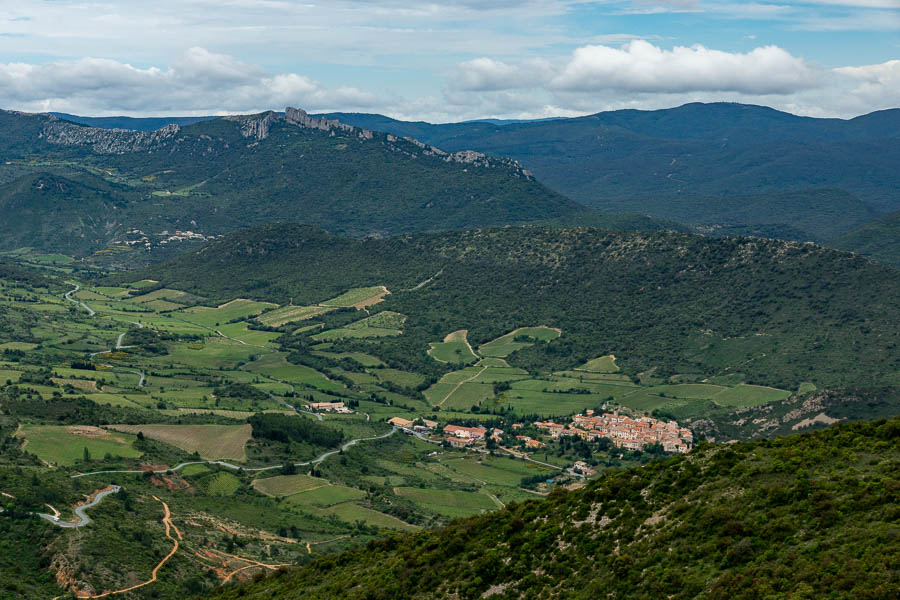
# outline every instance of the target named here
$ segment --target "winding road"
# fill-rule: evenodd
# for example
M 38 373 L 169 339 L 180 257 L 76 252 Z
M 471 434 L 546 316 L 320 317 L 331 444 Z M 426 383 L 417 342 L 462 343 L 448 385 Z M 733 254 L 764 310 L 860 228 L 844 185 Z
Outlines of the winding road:
M 122 488 L 116 485 L 111 485 L 109 488 L 97 493 L 93 499 L 87 504 L 76 507 L 74 510 L 75 515 L 78 520 L 74 522 L 63 521 L 57 516 L 41 513 L 37 513 L 38 516 L 60 527 L 67 528 L 75 528 L 82 527 L 91 522 L 89 518 L 84 511 L 97 505 L 107 496 L 111 494 L 118 493 Z
M 85 309 L 89 314 L 89 316 L 93 316 L 97 313 L 83 302 L 77 299 L 71 297 L 73 293 L 77 293 L 80 289 L 80 285 L 68 281 L 69 284 L 75 287 L 64 295 L 65 299 L 78 305 Z

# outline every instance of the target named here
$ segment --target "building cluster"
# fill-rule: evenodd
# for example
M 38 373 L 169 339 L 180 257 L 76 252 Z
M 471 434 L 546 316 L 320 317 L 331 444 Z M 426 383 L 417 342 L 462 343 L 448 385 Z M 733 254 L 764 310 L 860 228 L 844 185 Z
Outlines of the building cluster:
M 401 429 L 422 433 L 426 433 L 431 431 L 438 426 L 437 422 L 426 419 L 418 419 L 414 421 L 397 416 L 386 421 L 390 424 Z
M 575 415 L 569 425 L 558 424 L 552 421 L 536 422 L 536 427 L 547 432 L 553 438 L 564 436 L 575 436 L 588 441 L 592 441 L 602 438 L 609 438 L 616 447 L 631 450 L 640 450 L 646 445 L 659 443 L 667 453 L 688 453 L 693 445 L 693 434 L 688 428 L 679 427 L 678 422 L 667 422 L 647 417 L 633 418 L 615 413 L 606 413 L 596 416 L 592 410 L 588 410 L 584 415 Z
M 345 406 L 344 402 L 340 401 L 333 402 L 314 402 L 306 405 L 307 410 L 315 412 L 332 412 L 346 414 L 352 414 L 354 411 Z

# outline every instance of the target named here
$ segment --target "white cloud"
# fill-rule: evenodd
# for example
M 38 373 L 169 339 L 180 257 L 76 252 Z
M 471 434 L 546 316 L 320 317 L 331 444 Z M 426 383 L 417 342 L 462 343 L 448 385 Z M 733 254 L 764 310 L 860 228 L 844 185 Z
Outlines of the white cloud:
M 244 63 L 225 55 L 212 53 L 202 48 L 190 48 L 167 69 L 155 67 L 139 68 L 112 60 L 88 58 L 69 62 L 53 62 L 37 65 L 21 63 L 0 64 L 0 106 L 25 110 L 75 112 L 86 114 L 215 114 L 223 112 L 244 112 L 297 105 L 313 110 L 354 109 L 373 107 L 377 101 L 375 95 L 350 87 L 327 89 L 308 77 L 294 73 L 271 73 L 258 66 Z
M 511 64 L 487 58 L 461 63 L 444 95 L 448 106 L 434 108 L 455 114 L 523 118 L 527 115 L 545 114 L 547 107 L 554 107 L 560 115 L 583 114 L 627 108 L 654 109 L 675 106 L 689 102 L 729 101 L 764 105 L 799 114 L 822 117 L 850 117 L 876 110 L 900 106 L 900 61 L 894 60 L 880 64 L 827 69 L 811 64 L 775 46 L 760 47 L 745 53 L 730 53 L 699 46 L 664 49 L 638 39 L 617 48 L 606 46 L 585 46 L 574 51 L 571 56 L 555 63 L 544 63 L 536 70 L 529 61 Z
M 451 83 L 457 90 L 480 91 L 529 88 L 541 86 L 560 92 L 594 92 L 610 90 L 649 92 L 730 91 L 755 94 L 788 93 L 817 86 L 819 82 L 818 71 L 777 46 L 759 47 L 747 53 L 732 53 L 710 49 L 700 45 L 689 47 L 676 46 L 669 51 L 643 40 L 633 40 L 617 48 L 603 45 L 589 45 L 576 49 L 568 60 L 555 67 L 550 62 L 533 60 L 513 65 L 486 57 L 460 63 Z

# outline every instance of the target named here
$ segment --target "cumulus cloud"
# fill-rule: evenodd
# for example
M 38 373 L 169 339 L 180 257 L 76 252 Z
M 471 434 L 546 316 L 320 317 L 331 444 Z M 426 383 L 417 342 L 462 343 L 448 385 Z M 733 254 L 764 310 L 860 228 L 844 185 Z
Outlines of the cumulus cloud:
M 666 50 L 644 40 L 632 40 L 618 48 L 602 45 L 590 45 L 577 48 L 569 59 L 556 66 L 545 60 L 533 60 L 514 65 L 488 58 L 480 58 L 460 63 L 451 82 L 459 90 L 480 91 L 542 87 L 563 92 L 595 92 L 611 90 L 658 93 L 701 91 L 731 91 L 752 94 L 782 94 L 815 87 L 820 83 L 820 72 L 777 46 L 763 46 L 746 53 L 731 53 L 707 48 L 701 45 L 687 47 L 679 46 Z
M 900 61 L 894 60 L 880 64 L 827 69 L 807 62 L 776 46 L 763 46 L 744 53 L 725 52 L 701 46 L 662 48 L 643 40 L 633 40 L 621 46 L 589 45 L 577 49 L 569 56 L 557 61 L 509 63 L 487 58 L 460 63 L 445 92 L 446 102 L 459 113 L 526 118 L 544 113 L 550 106 L 561 115 L 627 108 L 652 109 L 674 106 L 689 102 L 729 101 L 765 105 L 808 116 L 850 117 L 876 110 L 900 106 Z
M 81 112 L 91 114 L 130 113 L 134 114 L 163 113 L 202 114 L 259 110 L 294 104 L 317 110 L 373 107 L 378 100 L 374 94 L 351 87 L 327 89 L 308 77 L 294 73 L 271 73 L 259 66 L 241 62 L 229 56 L 210 52 L 202 48 L 190 48 L 167 68 L 151 67 L 141 68 L 109 59 L 86 58 L 68 62 L 57 61 L 38 65 L 22 63 L 0 64 L 0 106 L 41 111 Z
M 700 45 L 689 47 L 677 46 L 668 51 L 642 40 L 634 40 L 617 49 L 606 46 L 587 46 L 577 49 L 568 63 L 550 83 L 551 88 L 567 91 L 627 90 L 641 92 L 734 91 L 754 94 L 785 93 L 813 87 L 818 84 L 816 71 L 778 46 L 759 47 L 747 53 L 732 53 L 709 49 Z

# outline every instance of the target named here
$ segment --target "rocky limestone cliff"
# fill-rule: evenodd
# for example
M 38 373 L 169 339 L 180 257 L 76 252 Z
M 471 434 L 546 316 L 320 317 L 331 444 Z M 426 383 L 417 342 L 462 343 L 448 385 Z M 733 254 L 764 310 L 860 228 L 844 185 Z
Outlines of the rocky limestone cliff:
M 362 140 L 381 144 L 392 152 L 403 154 L 414 159 L 423 156 L 439 158 L 446 162 L 476 167 L 509 169 L 512 177 L 533 178 L 531 172 L 523 169 L 515 160 L 490 157 L 470 149 L 451 153 L 409 137 L 399 138 L 393 135 L 375 132 L 343 123 L 337 120 L 311 116 L 301 108 L 286 107 L 283 115 L 270 110 L 260 114 L 227 116 L 222 119 L 238 124 L 242 137 L 253 139 L 255 144 L 269 137 L 272 126 L 279 123 L 321 131 L 334 136 L 338 134 L 354 136 Z M 41 137 L 52 144 L 72 146 L 90 146 L 92 151 L 98 154 L 123 154 L 131 152 L 152 152 L 160 149 L 169 142 L 176 139 L 182 131 L 177 124 L 170 124 L 158 130 L 149 132 L 118 129 L 102 129 L 79 125 L 62 120 L 52 115 L 47 115 L 47 123 L 42 130 Z
M 148 132 L 118 129 L 103 129 L 84 126 L 61 120 L 50 114 L 47 125 L 43 129 L 40 137 L 52 144 L 75 146 L 91 145 L 92 151 L 99 154 L 120 154 L 143 151 L 152 151 L 175 137 L 181 131 L 177 124 L 170 124 L 160 129 Z

